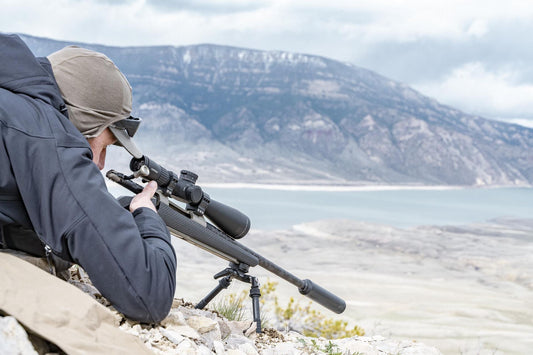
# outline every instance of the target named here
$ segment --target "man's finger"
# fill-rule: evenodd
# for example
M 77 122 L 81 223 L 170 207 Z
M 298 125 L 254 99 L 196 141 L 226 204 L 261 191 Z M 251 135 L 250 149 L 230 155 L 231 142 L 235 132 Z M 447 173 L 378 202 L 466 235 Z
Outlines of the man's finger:
M 157 190 L 158 185 L 157 184 L 155 181 L 150 181 L 144 188 L 142 192 L 140 193 L 149 195 L 150 198 L 154 195 Z
M 157 182 L 151 181 L 144 187 L 143 191 L 138 194 L 134 197 L 130 203 L 130 209 L 131 213 L 140 207 L 147 207 L 155 211 L 156 209 L 151 199 L 154 195 L 157 189 Z

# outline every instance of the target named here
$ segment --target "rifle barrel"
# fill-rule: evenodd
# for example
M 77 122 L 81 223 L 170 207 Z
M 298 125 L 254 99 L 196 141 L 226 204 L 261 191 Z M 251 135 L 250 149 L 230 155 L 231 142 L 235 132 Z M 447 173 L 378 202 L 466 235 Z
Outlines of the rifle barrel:
M 280 267 L 271 261 L 265 258 L 259 254 L 241 244 L 236 242 L 247 252 L 257 257 L 260 266 L 276 275 L 294 285 L 298 288 L 300 293 L 310 298 L 321 305 L 338 314 L 342 313 L 346 309 L 346 304 L 344 300 L 308 279 L 302 280 L 286 270 Z

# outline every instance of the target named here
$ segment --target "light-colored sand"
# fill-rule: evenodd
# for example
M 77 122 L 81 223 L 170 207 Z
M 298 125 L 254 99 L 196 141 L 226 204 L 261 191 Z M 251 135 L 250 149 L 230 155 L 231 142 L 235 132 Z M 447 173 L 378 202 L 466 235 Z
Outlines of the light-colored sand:
M 301 278 L 308 278 L 347 300 L 347 308 L 343 316 L 365 328 L 367 334 L 420 341 L 439 348 L 444 354 L 528 354 L 533 348 L 533 221 L 507 221 L 461 227 L 421 227 L 409 229 L 400 229 L 351 221 L 322 221 L 297 226 L 290 230 L 280 231 L 253 231 L 241 242 Z M 177 296 L 196 301 L 203 297 L 218 283 L 211 276 L 226 267 L 226 262 L 180 240 L 174 240 L 179 260 Z M 278 292 L 282 300 L 299 293 L 296 288 L 257 266 L 251 270 L 263 282 L 270 280 L 279 281 Z M 317 305 L 323 313 L 334 314 Z

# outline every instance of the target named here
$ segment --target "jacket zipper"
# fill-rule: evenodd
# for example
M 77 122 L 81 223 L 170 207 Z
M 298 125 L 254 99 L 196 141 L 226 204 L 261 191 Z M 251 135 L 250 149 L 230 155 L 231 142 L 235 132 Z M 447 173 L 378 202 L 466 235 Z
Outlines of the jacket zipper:
M 47 245 L 45 245 L 44 250 L 45 248 L 45 253 L 49 268 L 49 270 L 50 274 L 55 275 L 54 270 L 52 263 L 51 257 L 52 249 Z

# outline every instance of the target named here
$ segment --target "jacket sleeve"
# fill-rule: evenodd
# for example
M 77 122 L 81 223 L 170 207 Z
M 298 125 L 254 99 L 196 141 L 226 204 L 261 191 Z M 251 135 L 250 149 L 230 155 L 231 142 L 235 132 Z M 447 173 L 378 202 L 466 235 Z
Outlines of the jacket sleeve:
M 108 192 L 102 175 L 92 160 L 90 147 L 69 122 L 50 107 L 37 109 L 39 124 L 48 116 L 49 134 L 38 134 L 14 128 L 4 127 L 4 142 L 18 187 L 34 229 L 42 241 L 50 247 L 54 253 L 65 259 L 74 261 L 86 270 L 96 288 L 120 311 L 132 319 L 144 322 L 159 322 L 169 313 L 175 290 L 176 258 L 167 228 L 157 213 L 147 208 L 137 209 L 133 214 L 121 207 L 113 196 Z

